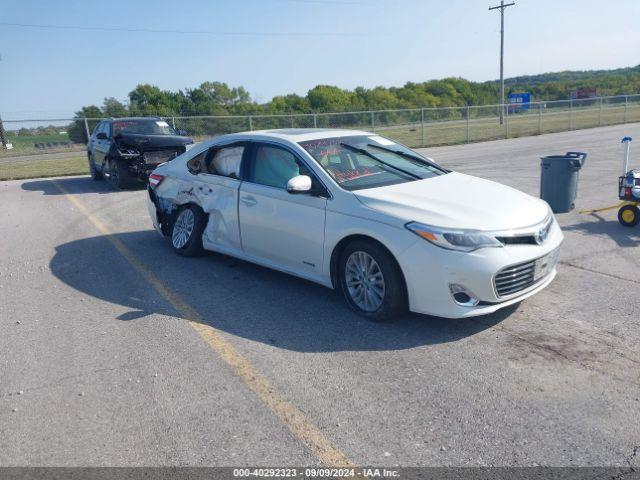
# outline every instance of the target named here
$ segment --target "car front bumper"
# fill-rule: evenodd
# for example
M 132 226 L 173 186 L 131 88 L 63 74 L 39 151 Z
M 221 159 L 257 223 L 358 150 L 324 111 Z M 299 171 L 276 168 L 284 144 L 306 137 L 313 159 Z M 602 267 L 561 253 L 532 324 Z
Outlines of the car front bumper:
M 547 239 L 542 245 L 510 245 L 499 248 L 482 248 L 472 252 L 462 252 L 443 249 L 435 246 L 426 241 L 418 241 L 400 255 L 398 259 L 406 281 L 410 311 L 448 318 L 459 318 L 489 314 L 502 308 L 519 302 L 537 293 L 550 284 L 556 275 L 555 265 L 541 278 L 519 291 L 503 297 L 498 296 L 494 282 L 495 275 L 505 268 L 545 257 L 559 248 L 563 240 L 563 233 L 555 221 Z M 473 294 L 479 303 L 473 306 L 463 306 L 455 301 L 451 292 L 450 285 L 460 285 Z

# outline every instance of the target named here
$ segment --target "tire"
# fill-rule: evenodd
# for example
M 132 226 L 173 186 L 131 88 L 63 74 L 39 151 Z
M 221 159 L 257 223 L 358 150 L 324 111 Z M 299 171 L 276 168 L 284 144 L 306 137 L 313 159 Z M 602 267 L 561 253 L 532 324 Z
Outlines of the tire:
M 346 301 L 355 312 L 369 320 L 378 322 L 391 320 L 407 310 L 406 287 L 402 273 L 396 261 L 390 253 L 380 245 L 372 241 L 354 240 L 341 252 L 339 264 L 339 273 L 341 288 Z M 368 269 L 370 277 L 363 275 L 364 269 Z
M 88 154 L 88 159 L 90 175 L 93 180 L 98 181 L 103 180 L 103 176 L 102 172 L 98 171 L 96 168 L 95 163 L 91 154 Z
M 114 189 L 119 190 L 131 187 L 134 181 L 134 179 L 129 172 L 124 162 L 113 159 L 109 159 L 107 163 L 107 170 L 109 171 L 104 174 L 109 183 Z
M 174 251 L 180 255 L 188 257 L 201 255 L 204 251 L 202 244 L 202 237 L 204 229 L 206 225 L 206 216 L 199 207 L 192 205 L 186 205 L 177 212 L 172 226 L 170 239 Z
M 633 205 L 626 205 L 619 209 L 618 214 L 618 219 L 620 223 L 624 226 L 628 227 L 632 227 L 637 226 L 640 222 L 640 210 L 637 206 Z

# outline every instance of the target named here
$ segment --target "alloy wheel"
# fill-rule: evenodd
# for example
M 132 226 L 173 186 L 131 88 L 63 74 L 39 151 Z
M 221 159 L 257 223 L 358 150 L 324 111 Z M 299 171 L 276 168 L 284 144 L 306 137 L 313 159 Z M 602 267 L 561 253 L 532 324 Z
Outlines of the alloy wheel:
M 351 299 L 357 307 L 364 311 L 372 312 L 378 310 L 382 304 L 385 296 L 386 289 L 384 276 L 380 267 L 373 257 L 366 252 L 360 251 L 355 251 L 348 258 L 345 265 L 345 279 L 348 292 Z
M 195 216 L 193 212 L 190 208 L 185 208 L 178 216 L 173 227 L 172 240 L 173 246 L 177 249 L 183 248 L 189 240 L 194 230 L 195 224 Z

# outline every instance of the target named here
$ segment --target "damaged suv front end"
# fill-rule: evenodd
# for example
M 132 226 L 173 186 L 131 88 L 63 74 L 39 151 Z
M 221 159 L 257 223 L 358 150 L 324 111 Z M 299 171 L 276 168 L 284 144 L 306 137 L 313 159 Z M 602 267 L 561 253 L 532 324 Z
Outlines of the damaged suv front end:
M 122 118 L 105 120 L 98 125 L 92 135 L 88 147 L 88 159 L 92 177 L 96 180 L 107 179 L 115 189 L 125 188 L 141 182 L 146 183 L 150 172 L 163 163 L 169 161 L 190 149 L 194 142 L 181 131 L 177 131 L 165 121 L 157 117 L 142 117 L 140 118 Z
M 142 181 L 146 181 L 150 172 L 154 170 L 159 164 L 169 161 L 188 150 L 193 143 L 192 138 L 176 135 L 153 135 L 131 134 L 119 134 L 114 137 L 114 142 L 110 156 L 126 163 L 130 173 Z

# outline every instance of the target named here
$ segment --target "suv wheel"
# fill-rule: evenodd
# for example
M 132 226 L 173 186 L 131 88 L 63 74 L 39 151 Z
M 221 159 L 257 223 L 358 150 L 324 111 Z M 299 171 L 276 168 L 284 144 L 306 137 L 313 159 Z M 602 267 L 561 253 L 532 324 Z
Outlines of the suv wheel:
M 406 291 L 403 278 L 400 269 L 395 260 L 385 249 L 373 242 L 357 240 L 352 242 L 343 250 L 340 260 L 340 280 L 343 294 L 347 302 L 357 313 L 366 318 L 375 321 L 382 321 L 389 320 L 403 312 L 406 308 Z
M 115 189 L 119 190 L 131 186 L 131 176 L 128 171 L 125 164 L 123 162 L 113 159 L 108 159 L 107 170 L 105 174 L 110 185 Z
M 206 217 L 200 208 L 193 205 L 186 205 L 177 214 L 173 223 L 171 234 L 171 241 L 173 249 L 179 254 L 183 256 L 195 256 L 199 255 L 203 252 L 202 241 L 203 232 L 206 225 Z
M 92 154 L 88 154 L 88 159 L 90 175 L 92 179 L 98 181 L 103 179 L 103 177 L 102 173 L 97 170 L 93 158 Z

